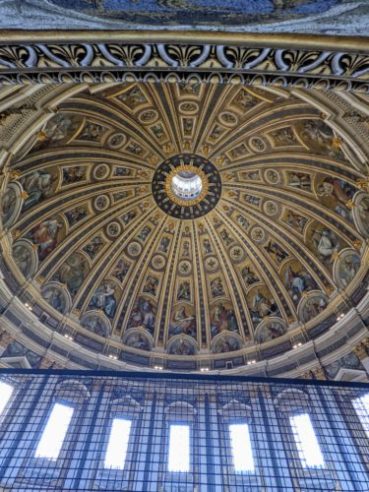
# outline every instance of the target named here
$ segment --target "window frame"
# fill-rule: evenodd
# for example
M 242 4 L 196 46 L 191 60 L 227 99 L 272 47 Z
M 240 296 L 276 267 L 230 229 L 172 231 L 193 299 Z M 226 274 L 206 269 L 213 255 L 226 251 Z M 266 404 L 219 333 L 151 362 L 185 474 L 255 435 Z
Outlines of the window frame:
M 230 453 L 231 457 L 232 469 L 234 475 L 238 476 L 242 476 L 251 477 L 256 475 L 257 471 L 256 467 L 255 452 L 255 447 L 253 444 L 253 439 L 251 427 L 250 420 L 245 418 L 245 419 L 230 420 L 230 421 L 226 423 L 227 427 L 228 439 L 228 446 Z M 246 426 L 248 434 L 250 450 L 250 454 L 252 461 L 252 469 L 246 470 L 241 470 L 237 471 L 235 465 L 235 461 L 234 450 L 232 442 L 232 434 L 230 428 L 232 426 Z
M 53 463 L 56 464 L 61 462 L 65 458 L 68 449 L 71 443 L 72 442 L 70 438 L 76 426 L 77 415 L 76 414 L 78 410 L 76 406 L 73 402 L 57 399 L 52 402 L 51 408 L 48 408 L 47 414 L 43 417 L 41 425 L 39 429 L 40 437 L 34 445 L 32 451 L 32 459 L 40 465 Z M 36 456 L 36 452 L 43 435 L 45 431 L 53 411 L 56 405 L 60 405 L 74 409 L 69 422 L 61 445 L 59 451 L 58 455 L 55 459 L 43 456 Z
M 299 412 L 293 412 L 288 418 L 292 434 L 295 450 L 297 454 L 301 467 L 305 470 L 311 471 L 312 470 L 324 470 L 327 468 L 321 443 L 319 441 L 318 436 L 314 422 L 310 413 L 306 411 Z M 308 457 L 305 452 L 303 448 L 305 447 L 304 443 L 300 443 L 303 447 L 299 447 L 299 444 L 297 438 L 301 436 L 302 433 L 298 432 L 298 430 L 294 431 L 294 426 L 291 420 L 297 417 L 302 417 L 307 416 L 313 433 L 313 437 L 319 450 L 322 460 L 322 464 L 312 465 L 308 465 Z
M 166 470 L 168 474 L 173 475 L 185 476 L 193 472 L 193 444 L 192 446 L 193 440 L 193 429 L 192 425 L 188 422 L 178 421 L 168 421 L 167 444 L 166 451 L 167 449 L 166 458 Z M 171 440 L 170 442 L 171 434 L 171 427 L 188 427 L 188 470 L 169 470 L 169 462 L 171 453 L 170 452 L 170 448 Z
M 119 412 L 118 414 L 112 415 L 109 416 L 109 423 L 108 427 L 109 431 L 105 436 L 104 443 L 102 450 L 102 455 L 101 459 L 103 464 L 101 469 L 106 473 L 118 473 L 123 474 L 129 471 L 132 460 L 134 440 L 135 420 L 132 416 L 129 416 Z M 106 460 L 106 456 L 113 428 L 113 424 L 115 420 L 121 420 L 130 422 L 127 444 L 124 460 L 123 466 L 122 468 L 110 467 L 105 466 Z
M 17 395 L 17 389 L 15 385 L 9 380 L 8 379 L 0 378 L 0 384 L 2 383 L 12 388 L 12 391 L 9 397 L 0 414 L 0 426 L 1 426 L 9 415 L 10 408 L 11 408 Z

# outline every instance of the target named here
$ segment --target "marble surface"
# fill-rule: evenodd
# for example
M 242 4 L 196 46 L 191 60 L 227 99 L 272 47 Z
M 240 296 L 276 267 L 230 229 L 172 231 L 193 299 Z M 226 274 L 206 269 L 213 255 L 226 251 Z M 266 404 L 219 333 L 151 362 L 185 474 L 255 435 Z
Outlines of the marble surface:
M 84 29 L 127 29 L 186 30 L 190 29 L 238 32 L 281 32 L 323 34 L 352 35 L 366 36 L 369 17 L 369 0 L 229 0 L 225 1 L 215 0 L 0 0 L 0 29 L 65 29 L 69 30 Z

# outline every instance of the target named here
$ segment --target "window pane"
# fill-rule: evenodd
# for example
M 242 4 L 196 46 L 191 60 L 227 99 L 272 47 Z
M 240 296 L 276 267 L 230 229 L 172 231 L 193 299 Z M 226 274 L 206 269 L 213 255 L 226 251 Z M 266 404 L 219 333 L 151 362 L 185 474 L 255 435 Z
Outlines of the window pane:
M 58 457 L 66 435 L 74 411 L 71 407 L 56 403 L 53 408 L 36 450 L 35 456 L 41 458 L 47 458 L 55 461 Z
M 2 414 L 11 397 L 14 388 L 8 384 L 3 382 L 0 382 L 0 415 Z
M 354 399 L 353 401 L 353 405 L 356 412 L 359 418 L 365 432 L 366 432 L 368 439 L 369 437 L 369 394 L 367 394 L 362 397 Z
M 246 424 L 233 424 L 229 426 L 230 438 L 231 442 L 233 463 L 235 472 L 239 473 L 246 472 L 254 472 L 254 463 L 251 442 L 249 430 L 249 426 Z
M 299 455 L 299 456 L 304 467 L 324 467 L 324 460 L 309 414 L 304 414 L 291 417 L 290 416 L 290 421 Z
M 124 469 L 127 452 L 130 433 L 131 425 L 131 421 L 126 420 L 122 419 L 114 419 L 112 425 L 107 449 L 105 457 L 105 468 Z
M 168 471 L 173 472 L 190 472 L 190 431 L 189 426 L 183 425 L 170 425 L 169 450 Z

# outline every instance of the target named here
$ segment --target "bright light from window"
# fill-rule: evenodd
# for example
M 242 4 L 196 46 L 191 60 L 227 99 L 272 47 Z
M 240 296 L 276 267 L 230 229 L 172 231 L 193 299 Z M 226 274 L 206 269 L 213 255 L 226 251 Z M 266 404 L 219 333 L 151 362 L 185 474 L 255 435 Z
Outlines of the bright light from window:
M 200 195 L 203 187 L 201 177 L 192 172 L 182 171 L 173 176 L 171 186 L 173 191 L 177 197 L 186 200 L 192 200 Z
M 254 464 L 249 428 L 248 424 L 233 424 L 229 426 L 232 451 L 233 462 L 234 468 L 236 473 L 250 472 L 254 472 L 255 469 Z
M 170 425 L 169 448 L 168 471 L 171 472 L 190 472 L 190 428 L 186 425 Z
M 131 426 L 131 421 L 120 419 L 114 419 L 112 425 L 107 449 L 105 457 L 105 468 L 112 468 L 122 470 L 124 469 L 128 446 Z
M 56 460 L 58 457 L 66 435 L 74 410 L 74 409 L 68 406 L 56 403 L 53 408 L 50 415 L 34 455 L 39 458 L 47 458 L 51 460 Z
M 302 414 L 290 417 L 290 421 L 298 451 L 303 467 L 324 467 L 324 459 L 316 436 L 309 414 Z
M 0 415 L 2 414 L 11 397 L 14 388 L 8 384 L 0 381 Z
M 356 412 L 359 418 L 365 432 L 368 438 L 369 438 L 369 393 L 365 395 L 354 400 L 353 401 L 353 405 Z

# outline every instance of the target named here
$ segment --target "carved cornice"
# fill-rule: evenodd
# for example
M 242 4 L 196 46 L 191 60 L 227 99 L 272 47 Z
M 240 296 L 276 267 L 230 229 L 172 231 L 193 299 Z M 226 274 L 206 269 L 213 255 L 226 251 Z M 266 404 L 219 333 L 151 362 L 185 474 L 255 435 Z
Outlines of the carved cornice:
M 367 46 L 362 40 L 351 38 L 337 40 L 333 38 L 302 36 L 219 35 L 206 33 L 139 33 L 109 33 L 8 33 L 4 32 L 0 38 L 0 83 L 29 83 L 33 82 L 52 83 L 92 81 L 120 81 L 129 76 L 136 80 L 142 80 L 149 74 L 160 79 L 176 74 L 197 74 L 204 78 L 216 75 L 224 82 L 236 79 L 242 83 L 263 85 L 272 83 L 284 86 L 290 85 L 357 90 L 369 92 L 369 55 Z M 145 44 L 139 41 L 145 37 Z

